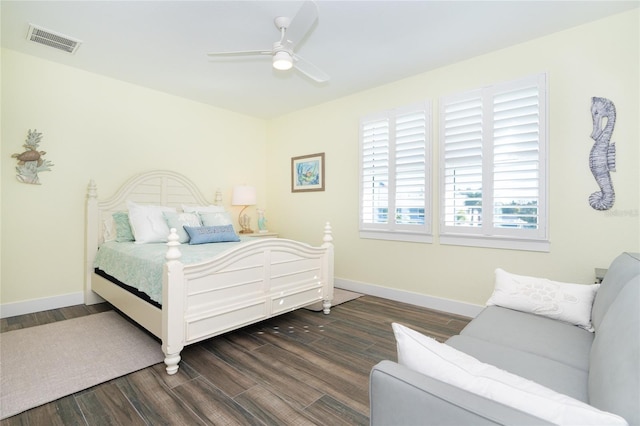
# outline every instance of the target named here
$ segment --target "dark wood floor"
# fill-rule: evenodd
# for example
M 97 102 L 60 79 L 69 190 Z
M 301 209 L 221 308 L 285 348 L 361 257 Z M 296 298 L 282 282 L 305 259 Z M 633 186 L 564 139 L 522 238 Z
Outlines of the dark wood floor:
M 356 300 L 334 307 L 329 315 L 303 309 L 193 345 L 185 349 L 178 374 L 168 377 L 162 363 L 122 377 L 3 420 L 0 425 L 205 425 L 367 425 L 369 412 L 368 384 L 371 367 L 383 359 L 396 359 L 396 348 L 390 323 L 400 322 L 441 341 L 459 332 L 470 319 L 371 296 L 364 296 Z M 108 304 L 87 307 L 82 305 L 4 319 L 0 323 L 2 332 L 91 314 L 111 309 Z

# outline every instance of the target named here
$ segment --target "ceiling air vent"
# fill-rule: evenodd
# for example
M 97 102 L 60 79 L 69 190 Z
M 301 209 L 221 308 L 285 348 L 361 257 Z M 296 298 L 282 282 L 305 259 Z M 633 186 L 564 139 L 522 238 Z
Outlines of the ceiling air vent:
M 41 44 L 73 54 L 77 51 L 81 43 L 81 41 L 34 25 L 30 23 L 27 39 L 33 42 Z

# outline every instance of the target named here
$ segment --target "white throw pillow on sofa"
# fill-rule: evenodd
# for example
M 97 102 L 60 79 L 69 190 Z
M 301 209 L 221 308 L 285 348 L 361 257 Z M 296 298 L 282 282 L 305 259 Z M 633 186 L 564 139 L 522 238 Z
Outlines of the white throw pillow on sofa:
M 521 377 L 480 361 L 454 348 L 399 324 L 393 322 L 392 326 L 397 342 L 398 362 L 408 368 L 473 393 L 533 415 L 559 425 L 627 425 L 626 421 L 617 415 L 599 410 L 582 402 Z
M 511 309 L 543 316 L 577 325 L 592 332 L 591 315 L 593 303 L 599 284 L 588 285 L 557 282 L 546 279 L 512 274 L 498 268 L 495 272 L 495 287 L 492 295 L 486 304 L 502 306 Z

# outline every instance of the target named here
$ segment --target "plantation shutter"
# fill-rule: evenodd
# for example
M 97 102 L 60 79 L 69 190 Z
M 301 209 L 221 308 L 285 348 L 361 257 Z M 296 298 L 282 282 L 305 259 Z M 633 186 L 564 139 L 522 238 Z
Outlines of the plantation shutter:
M 428 209 L 431 197 L 429 172 L 430 154 L 429 132 L 430 108 L 427 102 L 412 106 L 388 111 L 360 120 L 360 226 L 361 236 L 367 238 L 395 239 L 417 241 L 428 241 L 415 235 L 430 235 L 430 213 Z
M 540 165 L 539 139 L 540 131 L 540 108 L 538 87 L 534 85 L 512 90 L 495 95 L 493 101 L 493 226 L 499 228 L 511 228 L 538 229 L 539 217 L 538 209 L 540 194 L 540 181 L 539 177 Z
M 440 105 L 441 143 L 441 241 L 471 245 L 511 248 L 525 247 L 543 251 L 548 249 L 546 191 L 546 74 L 541 74 L 515 81 L 487 87 L 458 95 L 443 98 Z M 501 240 L 508 243 L 483 243 L 479 238 Z M 540 243 L 517 243 L 526 240 Z
M 478 227 L 482 225 L 483 202 L 482 198 L 483 190 L 483 127 L 482 98 L 480 92 L 473 92 L 468 96 L 445 102 L 443 114 L 442 127 L 444 135 L 443 160 L 444 182 L 443 211 L 443 222 L 445 226 Z
M 371 121 L 363 122 L 361 130 L 361 215 L 361 222 L 368 224 L 388 223 L 389 192 L 388 194 L 389 181 L 390 143 L 390 125 L 388 116 Z
M 396 135 L 395 142 L 395 219 L 397 224 L 412 225 L 425 225 L 426 159 L 426 149 L 425 145 L 426 135 L 426 111 L 422 109 L 411 112 L 400 114 L 396 117 L 395 131 Z

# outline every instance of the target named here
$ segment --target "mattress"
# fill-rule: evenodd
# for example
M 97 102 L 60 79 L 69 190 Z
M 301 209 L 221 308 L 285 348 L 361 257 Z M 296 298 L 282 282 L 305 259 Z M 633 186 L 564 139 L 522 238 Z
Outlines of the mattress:
M 94 267 L 117 280 L 146 294 L 153 301 L 159 304 L 162 302 L 162 281 L 163 267 L 166 262 L 167 245 L 163 243 L 151 244 L 137 244 L 133 242 L 120 242 L 110 241 L 101 245 L 94 261 Z M 193 264 L 203 262 L 252 239 L 248 237 L 241 237 L 241 242 L 231 242 L 193 245 L 181 244 L 179 248 L 182 255 L 180 261 L 184 264 Z

